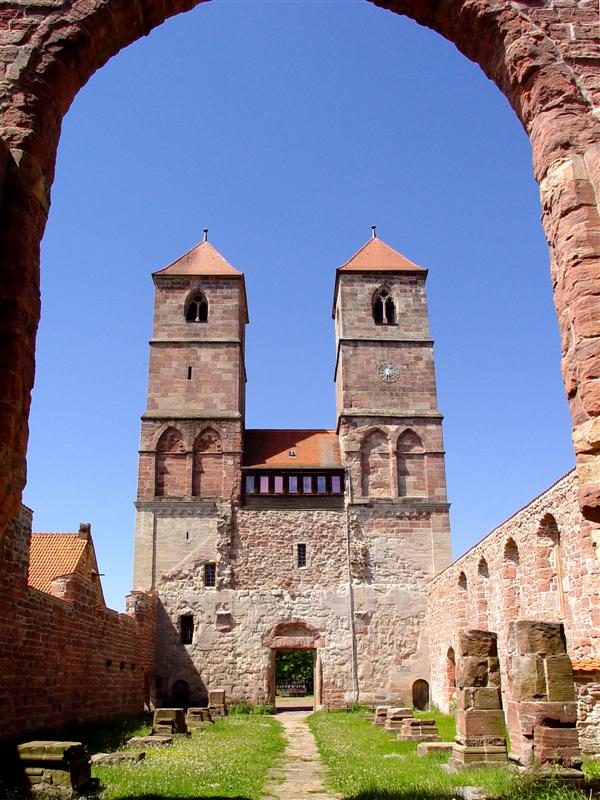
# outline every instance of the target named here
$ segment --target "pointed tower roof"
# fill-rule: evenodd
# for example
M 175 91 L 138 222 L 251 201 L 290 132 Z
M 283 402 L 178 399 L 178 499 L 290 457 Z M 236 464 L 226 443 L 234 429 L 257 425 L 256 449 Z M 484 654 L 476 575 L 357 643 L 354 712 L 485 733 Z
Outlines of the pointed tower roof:
M 380 239 L 373 235 L 363 247 L 343 265 L 337 271 L 359 272 L 366 271 L 394 271 L 427 272 L 424 268 L 412 262 Z
M 373 227 L 373 235 L 348 261 L 337 269 L 334 291 L 332 317 L 335 318 L 335 309 L 339 285 L 340 275 L 344 273 L 387 272 L 394 273 L 407 273 L 420 274 L 426 277 L 428 270 L 412 262 L 382 240 L 376 236 Z
M 210 242 L 204 240 L 168 266 L 152 274 L 155 275 L 217 276 L 243 277 L 243 273 L 235 269 L 213 246 Z

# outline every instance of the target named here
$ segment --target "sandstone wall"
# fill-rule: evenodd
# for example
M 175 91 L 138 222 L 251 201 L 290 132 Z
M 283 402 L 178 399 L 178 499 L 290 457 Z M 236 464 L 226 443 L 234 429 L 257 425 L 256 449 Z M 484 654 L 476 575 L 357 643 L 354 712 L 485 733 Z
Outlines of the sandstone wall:
M 458 631 L 463 628 L 476 628 L 498 632 L 503 686 L 508 687 L 506 671 L 506 647 L 509 622 L 518 619 L 564 622 L 569 654 L 574 660 L 598 656 L 600 648 L 599 568 L 590 526 L 581 514 L 577 500 L 578 485 L 576 474 L 573 470 L 493 531 L 428 583 L 428 625 L 431 655 L 432 695 L 434 702 L 447 711 L 454 697 L 452 661 L 448 656 L 450 648 L 456 653 Z M 586 723 L 580 718 L 580 726 Z
M 271 631 L 282 624 L 299 622 L 315 631 L 325 704 L 352 700 L 352 627 L 355 635 L 359 692 L 362 700 L 388 699 L 411 703 L 413 682 L 418 679 L 429 680 L 428 651 L 425 624 L 427 578 L 433 574 L 433 550 L 437 534 L 429 513 L 394 507 L 353 506 L 349 512 L 350 566 L 349 562 L 345 511 L 323 510 L 229 510 L 222 503 L 214 532 L 199 537 L 186 553 L 182 548 L 184 523 L 180 520 L 164 521 L 165 531 L 172 525 L 173 542 L 178 537 L 182 560 L 156 582 L 161 603 L 157 633 L 157 673 L 163 701 L 167 702 L 177 680 L 189 683 L 192 701 L 201 700 L 211 688 L 225 688 L 229 698 L 260 700 L 268 697 L 272 650 L 266 641 Z M 194 636 L 192 644 L 180 643 L 180 616 L 194 617 Z M 203 563 L 216 561 L 217 579 L 214 589 L 203 585 Z M 297 566 L 296 545 L 307 544 L 307 566 Z M 350 606 L 348 567 L 352 572 L 352 614 Z
M 95 585 L 77 575 L 68 575 L 53 581 L 53 595 L 27 587 L 27 579 L 32 513 L 23 507 L 20 513 L 9 526 L 1 544 L 0 565 L 2 579 L 0 589 L 0 739 L 23 739 L 42 729 L 124 713 L 139 713 L 149 701 L 153 678 L 155 598 L 147 594 L 133 593 L 127 599 L 128 614 L 121 614 L 99 604 Z

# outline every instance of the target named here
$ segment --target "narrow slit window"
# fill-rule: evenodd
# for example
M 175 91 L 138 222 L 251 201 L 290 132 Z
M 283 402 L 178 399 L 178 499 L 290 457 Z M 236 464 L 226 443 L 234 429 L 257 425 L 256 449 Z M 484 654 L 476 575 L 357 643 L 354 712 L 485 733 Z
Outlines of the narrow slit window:
M 274 492 L 277 494 L 282 494 L 283 492 L 283 476 L 275 476 L 274 479 Z
M 205 587 L 216 587 L 216 563 L 206 563 L 204 566 L 204 583 Z
M 188 366 L 187 371 L 187 380 L 191 380 L 192 378 L 192 366 Z
M 251 475 L 247 475 L 245 478 L 245 491 L 247 494 L 251 494 L 255 493 L 255 476 Z
M 297 546 L 297 563 L 298 567 L 306 567 L 307 561 L 307 545 L 304 543 L 298 543 Z
M 317 476 L 317 493 L 323 494 L 327 492 L 327 485 L 326 476 Z
M 298 476 L 290 476 L 288 479 L 288 492 L 291 494 L 298 494 Z
M 341 494 L 341 480 L 340 476 L 333 475 L 331 479 L 331 490 L 332 494 Z
M 193 644 L 194 624 L 194 619 L 192 615 L 182 615 L 180 618 L 180 640 L 182 644 Z
M 269 493 L 269 476 L 268 476 L 262 475 L 264 476 L 260 476 L 260 493 Z
M 312 477 L 310 476 L 304 476 L 303 479 L 303 493 L 308 494 L 312 493 Z

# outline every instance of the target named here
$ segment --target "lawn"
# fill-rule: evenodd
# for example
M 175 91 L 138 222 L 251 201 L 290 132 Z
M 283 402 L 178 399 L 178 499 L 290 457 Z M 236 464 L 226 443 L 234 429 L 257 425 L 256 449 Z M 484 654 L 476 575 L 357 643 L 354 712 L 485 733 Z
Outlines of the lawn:
M 273 716 L 235 715 L 218 719 L 210 727 L 188 739 L 178 740 L 171 746 L 156 750 L 146 749 L 146 760 L 133 764 L 93 767 L 93 776 L 99 778 L 104 788 L 100 800 L 119 800 L 127 798 L 215 798 L 259 798 L 267 771 L 285 747 L 281 726 Z
M 310 716 L 308 722 L 317 742 L 323 760 L 330 771 L 330 789 L 340 793 L 345 800 L 369 800 L 377 798 L 388 800 L 449 800 L 456 797 L 456 787 L 466 785 L 482 787 L 489 797 L 516 800 L 579 800 L 589 797 L 589 788 L 585 794 L 572 788 L 536 784 L 530 781 L 525 782 L 504 769 L 487 769 L 448 774 L 440 768 L 449 756 L 440 754 L 423 757 L 416 756 L 416 744 L 398 742 L 396 736 L 364 719 L 364 711 L 350 713 L 318 712 Z M 449 741 L 454 738 L 454 718 L 434 712 L 416 712 L 414 716 L 435 717 L 442 740 Z

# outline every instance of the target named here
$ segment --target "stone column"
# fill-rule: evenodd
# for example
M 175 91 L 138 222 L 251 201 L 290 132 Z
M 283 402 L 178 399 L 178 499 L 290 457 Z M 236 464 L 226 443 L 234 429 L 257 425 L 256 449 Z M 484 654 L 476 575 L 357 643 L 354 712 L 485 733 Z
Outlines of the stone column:
M 460 633 L 457 663 L 457 680 L 458 702 L 456 717 L 456 737 L 449 763 L 450 768 L 461 769 L 472 767 L 495 766 L 507 761 L 507 752 L 500 686 L 500 673 L 497 649 L 497 634 L 489 631 L 469 630 Z
M 577 699 L 571 660 L 566 651 L 563 624 L 521 620 L 509 624 L 508 651 L 509 700 L 507 704 L 507 721 L 511 744 L 510 759 L 524 769 L 537 765 L 540 769 L 559 773 L 559 777 L 584 780 L 579 768 L 582 762 L 576 725 L 577 719 Z

